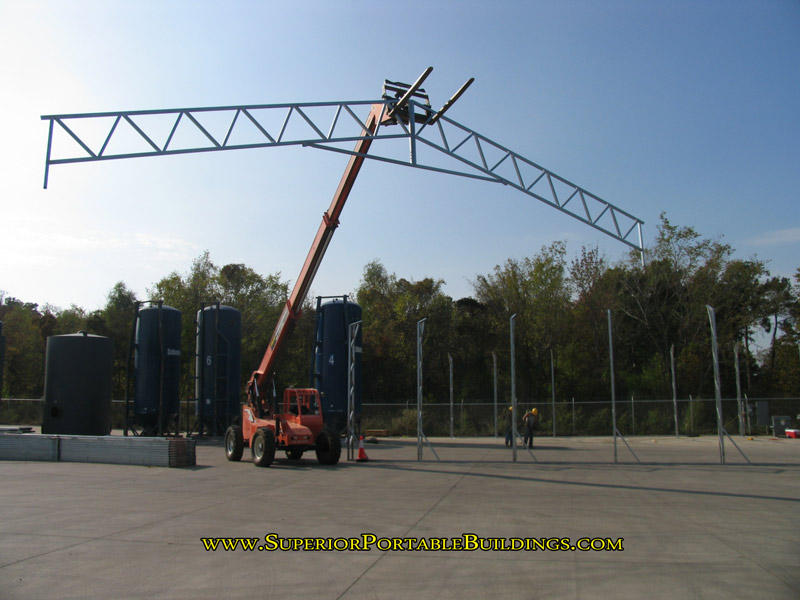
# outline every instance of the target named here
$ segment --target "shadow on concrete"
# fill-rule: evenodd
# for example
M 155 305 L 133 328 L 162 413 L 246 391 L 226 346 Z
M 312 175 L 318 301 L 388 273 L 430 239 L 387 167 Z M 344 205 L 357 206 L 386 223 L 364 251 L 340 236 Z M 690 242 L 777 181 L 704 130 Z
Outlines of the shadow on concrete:
M 499 474 L 477 473 L 470 470 L 463 470 L 459 471 L 449 471 L 445 473 L 467 477 L 520 481 L 551 484 L 557 486 L 571 486 L 588 488 L 684 494 L 690 495 L 776 501 L 800 504 L 800 498 L 718 491 L 677 489 L 647 486 L 569 481 L 539 477 Z M 403 465 L 385 463 L 387 464 L 375 464 L 374 468 L 406 471 L 425 472 L 442 475 L 443 471 L 427 468 L 411 468 Z M 660 468 L 651 468 L 651 472 L 658 472 Z M 558 463 L 554 466 L 564 465 L 562 463 Z M 797 469 L 800 475 L 800 468 Z

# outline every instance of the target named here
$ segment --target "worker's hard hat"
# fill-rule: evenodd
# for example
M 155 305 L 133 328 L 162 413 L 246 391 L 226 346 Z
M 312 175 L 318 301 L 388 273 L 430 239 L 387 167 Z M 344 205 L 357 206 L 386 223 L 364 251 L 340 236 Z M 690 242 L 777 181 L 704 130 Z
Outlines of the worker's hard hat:
M 508 408 L 509 410 L 513 410 L 513 406 L 509 406 Z
M 538 415 L 538 410 L 537 408 L 533 408 L 531 412 L 533 413 L 531 414 Z

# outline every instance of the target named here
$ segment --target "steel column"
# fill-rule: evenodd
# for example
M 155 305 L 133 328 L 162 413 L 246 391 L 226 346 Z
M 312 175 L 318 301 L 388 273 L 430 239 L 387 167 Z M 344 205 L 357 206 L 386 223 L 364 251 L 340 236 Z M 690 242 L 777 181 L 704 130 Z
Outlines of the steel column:
M 671 370 L 671 374 L 673 398 L 674 425 L 675 429 L 675 437 L 678 438 L 679 436 L 678 413 L 677 402 L 676 379 L 675 368 L 674 344 L 670 347 Z
M 497 381 L 497 359 L 496 352 L 492 352 L 493 364 L 493 375 L 494 409 L 494 437 L 497 438 L 498 436 L 498 404 Z
M 551 399 L 552 409 L 553 431 L 553 437 L 556 438 L 556 421 L 555 392 L 555 379 L 554 362 L 554 358 L 552 349 L 550 350 L 551 366 L 551 392 L 552 396 Z
M 721 387 L 719 368 L 719 362 L 717 340 L 717 334 L 715 312 L 714 308 L 706 304 L 710 324 L 711 334 L 711 344 L 714 378 L 716 405 L 716 413 L 719 444 L 720 460 L 721 464 L 725 464 L 724 429 L 722 414 Z
M 425 318 L 417 322 L 417 334 L 416 338 L 417 348 L 417 461 L 423 461 L 423 437 L 422 416 L 423 394 L 423 379 L 422 350 L 422 337 L 424 332 Z
M 511 376 L 511 387 L 512 415 L 511 419 L 512 451 L 512 461 L 517 462 L 517 419 L 516 414 L 517 408 L 516 385 L 515 356 L 515 327 L 516 313 L 510 317 L 510 354 Z
M 612 412 L 614 463 L 618 463 L 617 442 L 616 404 L 615 401 L 616 396 L 615 385 L 613 350 L 612 321 L 611 311 L 609 308 L 607 312 L 608 316 L 609 353 L 610 371 L 611 394 Z
M 451 439 L 454 438 L 454 404 L 453 406 L 454 398 L 453 373 L 453 361 L 452 357 L 448 352 L 449 372 L 449 385 L 450 415 L 450 435 Z M 463 409 L 462 412 L 463 415 Z
M 734 353 L 737 397 L 737 406 L 739 426 L 739 432 L 740 436 L 744 436 L 744 416 L 741 389 L 740 375 L 739 356 L 739 345 L 738 341 L 734 345 Z
M 347 407 L 347 430 L 348 434 L 347 445 L 347 458 L 350 462 L 355 459 L 355 442 L 356 434 L 354 410 L 355 408 L 355 366 L 356 342 L 359 328 L 363 321 L 358 321 L 351 324 L 348 328 L 348 379 L 347 386 L 348 390 Z

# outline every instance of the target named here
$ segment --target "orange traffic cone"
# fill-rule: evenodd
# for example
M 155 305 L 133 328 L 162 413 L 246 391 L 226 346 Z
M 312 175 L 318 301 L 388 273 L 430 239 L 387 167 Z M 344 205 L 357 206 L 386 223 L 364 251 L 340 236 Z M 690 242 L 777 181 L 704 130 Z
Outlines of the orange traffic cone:
M 364 437 L 360 435 L 359 444 L 359 448 L 358 453 L 357 462 L 368 462 L 369 459 L 365 451 L 364 442 Z

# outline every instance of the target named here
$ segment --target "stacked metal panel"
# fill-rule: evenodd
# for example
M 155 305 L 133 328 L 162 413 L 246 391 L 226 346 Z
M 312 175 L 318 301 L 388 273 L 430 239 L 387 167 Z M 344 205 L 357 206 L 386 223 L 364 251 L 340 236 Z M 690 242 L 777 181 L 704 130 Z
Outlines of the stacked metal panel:
M 58 461 L 58 436 L 14 433 L 1 433 L 0 438 L 0 459 L 5 460 L 38 461 Z
M 19 434 L 0 434 L 0 460 L 42 460 L 172 467 L 191 466 L 196 465 L 195 441 L 183 438 L 128 437 L 112 436 L 67 436 Z

